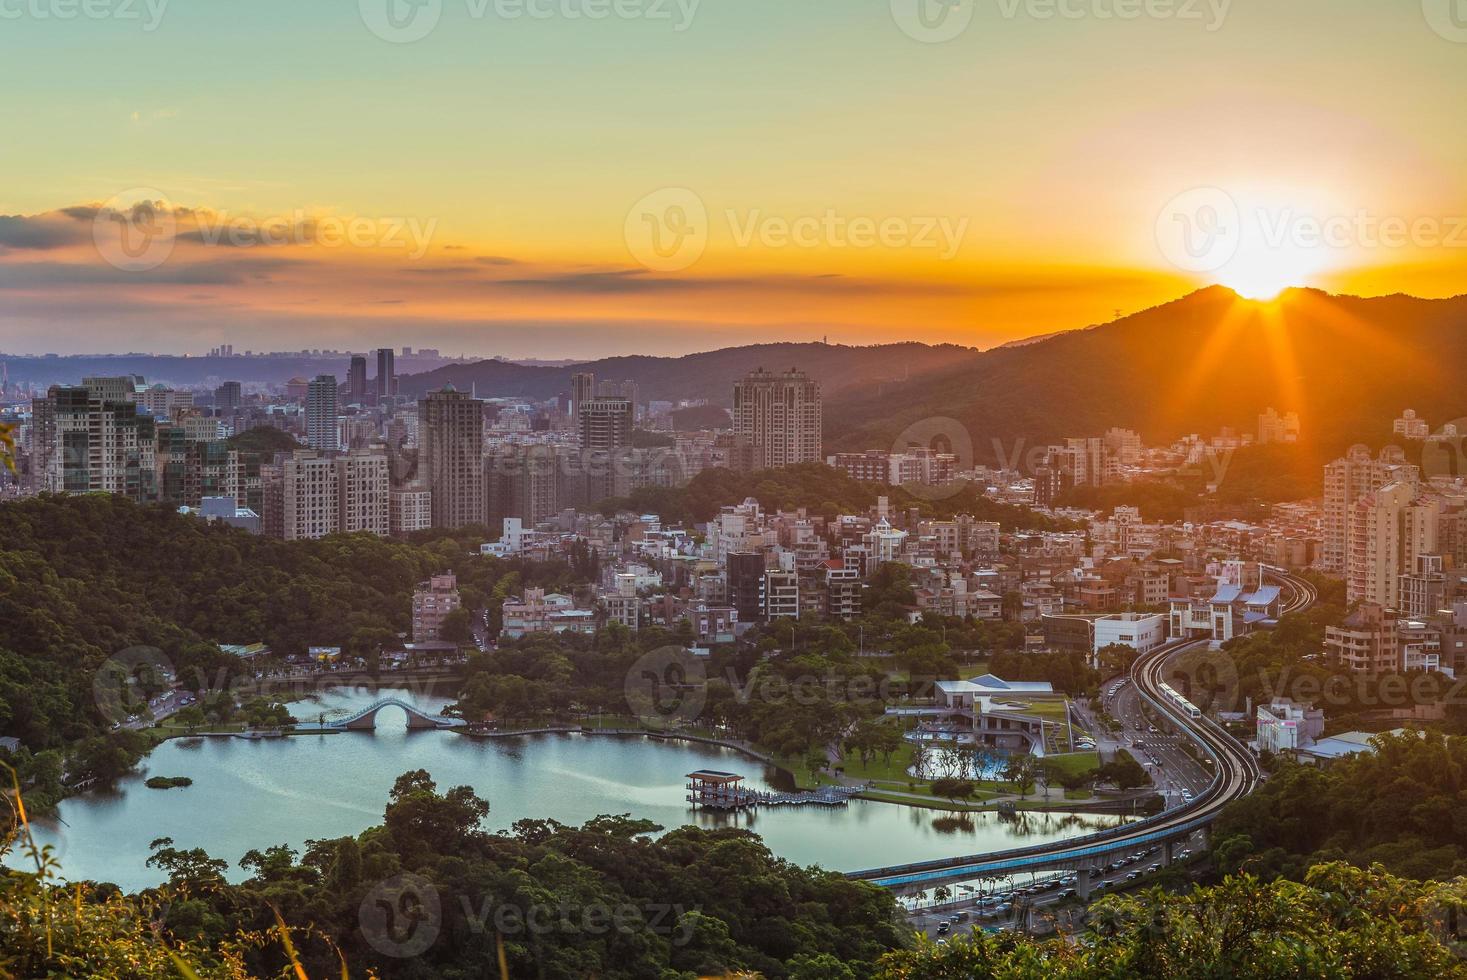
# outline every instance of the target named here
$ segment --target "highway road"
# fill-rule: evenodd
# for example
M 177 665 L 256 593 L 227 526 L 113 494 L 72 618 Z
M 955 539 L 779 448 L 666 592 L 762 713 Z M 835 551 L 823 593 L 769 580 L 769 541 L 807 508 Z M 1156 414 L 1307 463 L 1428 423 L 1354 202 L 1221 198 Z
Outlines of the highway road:
M 1190 740 L 1206 761 L 1212 777 L 1194 791 L 1191 784 L 1199 778 L 1177 759 L 1177 794 L 1186 787 L 1194 798 L 1146 820 L 1095 835 L 1049 845 L 874 869 L 850 875 L 885 886 L 910 892 L 985 877 L 1111 862 L 1117 854 L 1147 850 L 1156 844 L 1188 837 L 1208 826 L 1225 807 L 1249 794 L 1263 777 L 1253 753 L 1206 716 L 1195 717 L 1170 699 L 1163 689 L 1167 663 L 1185 651 L 1205 647 L 1209 641 L 1181 639 L 1138 657 L 1130 670 L 1128 686 L 1153 715 Z M 1284 613 L 1306 609 L 1317 597 L 1311 585 L 1281 570 L 1269 569 L 1269 574 L 1283 583 L 1289 595 Z M 1170 757 L 1180 747 L 1159 742 L 1154 749 Z

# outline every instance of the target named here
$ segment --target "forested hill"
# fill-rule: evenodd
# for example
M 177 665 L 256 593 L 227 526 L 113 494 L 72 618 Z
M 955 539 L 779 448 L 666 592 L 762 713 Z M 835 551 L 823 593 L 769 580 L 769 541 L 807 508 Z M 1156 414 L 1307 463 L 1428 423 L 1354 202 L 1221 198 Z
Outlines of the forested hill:
M 593 361 L 571 367 L 532 367 L 497 360 L 449 365 L 430 372 L 403 377 L 400 382 L 402 394 L 415 397 L 451 384 L 461 391 L 476 390 L 480 397 L 511 396 L 544 399 L 569 392 L 572 374 L 591 371 L 600 380 L 638 382 L 642 399 L 673 400 L 705 398 L 716 404 L 728 405 L 735 380 L 758 368 L 781 371 L 797 367 L 821 383 L 826 394 L 855 389 L 881 389 L 906 378 L 969 361 L 979 352 L 962 346 L 902 343 L 865 347 L 810 343 L 783 343 L 737 347 L 679 357 L 624 356 Z
M 218 683 L 217 671 L 234 664 L 216 645 L 264 642 L 280 655 L 303 653 L 309 645 L 336 646 L 366 657 L 410 628 L 411 594 L 416 584 L 437 572 L 454 569 L 467 595 L 483 595 L 518 566 L 476 555 L 483 533 L 468 529 L 459 539 L 433 531 L 417 544 L 354 534 L 306 542 L 276 541 L 180 514 L 170 508 L 140 506 L 111 495 L 36 498 L 0 505 L 0 732 L 17 737 L 30 749 L 57 748 L 107 729 L 92 690 L 99 667 L 112 655 L 136 645 L 159 648 L 187 683 L 203 669 L 206 682 Z M 535 571 L 565 577 L 546 582 L 553 587 L 568 585 L 570 570 L 548 565 Z
M 1255 433 L 1258 415 L 1269 408 L 1301 414 L 1305 442 L 1299 454 L 1317 479 L 1316 463 L 1355 442 L 1388 442 L 1393 420 L 1410 407 L 1436 426 L 1467 416 L 1467 389 L 1459 381 L 1467 372 L 1467 296 L 1431 301 L 1402 296 L 1365 299 L 1294 289 L 1274 303 L 1251 303 L 1218 286 L 1108 324 L 1060 334 L 1039 342 L 988 350 L 961 364 L 879 390 L 853 388 L 828 398 L 825 413 L 828 449 L 890 448 L 895 437 L 913 423 L 932 418 L 954 418 L 969 430 L 979 460 L 995 459 L 995 439 L 1005 455 L 1066 437 L 1099 435 L 1114 426 L 1136 429 L 1148 443 L 1165 444 L 1186 433 L 1214 434 L 1224 426 Z

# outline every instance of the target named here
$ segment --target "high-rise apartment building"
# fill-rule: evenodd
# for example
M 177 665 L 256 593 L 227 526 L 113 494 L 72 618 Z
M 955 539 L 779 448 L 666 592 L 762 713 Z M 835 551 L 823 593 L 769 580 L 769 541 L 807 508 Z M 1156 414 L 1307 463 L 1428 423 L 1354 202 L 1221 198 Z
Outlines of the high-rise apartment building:
M 1351 551 L 1349 539 L 1352 515 L 1357 502 L 1392 482 L 1419 483 L 1419 468 L 1406 463 L 1404 454 L 1398 447 L 1390 446 L 1382 450 L 1379 458 L 1372 458 L 1366 446 L 1354 446 L 1344 457 L 1326 465 L 1324 477 L 1323 512 L 1323 540 L 1319 565 L 1322 569 L 1336 575 L 1346 575 Z
M 1422 495 L 1419 486 L 1413 482 L 1390 483 L 1357 502 L 1352 510 L 1348 536 L 1350 550 L 1347 566 L 1347 597 L 1350 602 L 1372 602 L 1390 610 L 1401 610 L 1401 577 L 1417 569 L 1419 557 L 1437 554 L 1440 505 L 1436 498 Z
M 370 448 L 353 450 L 335 459 L 337 474 L 339 531 L 343 533 L 367 533 L 387 537 L 391 530 L 389 462 L 385 447 L 379 446 Z
M 393 536 L 402 536 L 430 528 L 432 519 L 431 500 L 431 492 L 419 485 L 411 484 L 390 491 L 390 531 Z
M 269 512 L 265 516 L 264 525 L 288 541 L 317 539 L 335 533 L 339 527 L 340 499 L 337 470 L 334 460 L 314 450 L 297 450 L 282 461 L 277 478 L 279 482 L 278 493 L 273 490 L 266 493 L 266 507 L 279 506 L 279 518 Z
M 156 425 L 152 418 L 138 413 L 135 403 L 107 399 L 100 394 L 104 387 L 51 387 L 36 437 L 47 441 L 38 459 L 45 468 L 42 488 L 53 492 L 76 493 L 103 492 L 120 494 L 145 502 L 156 498 Z
M 572 420 L 578 419 L 580 406 L 595 397 L 596 391 L 595 377 L 593 373 L 583 372 L 572 375 L 571 383 L 571 401 L 570 410 Z
M 631 400 L 620 397 L 595 397 L 584 402 L 579 406 L 577 416 L 579 443 L 584 452 L 610 451 L 629 445 L 633 424 Z
M 312 449 L 298 450 L 283 459 L 280 465 L 261 468 L 265 482 L 263 524 L 266 534 L 290 540 L 311 540 L 338 533 L 367 533 L 385 537 L 391 532 L 389 462 L 384 448 L 374 447 L 331 456 Z
M 484 480 L 483 403 L 450 387 L 431 393 L 419 401 L 419 473 L 431 495 L 433 526 L 449 528 L 486 523 L 486 498 Z
M 347 385 L 347 399 L 349 404 L 365 405 L 368 400 L 367 369 L 367 362 L 365 356 L 353 356 L 350 361 Z
M 243 406 L 242 384 L 237 381 L 226 381 L 214 390 L 214 402 L 216 410 L 221 414 L 230 414 Z
M 335 375 L 323 374 L 316 377 L 309 384 L 306 399 L 306 410 L 305 414 L 307 445 L 321 451 L 337 451 L 341 447 L 338 424 L 339 411 L 337 394 L 338 386 Z
M 777 374 L 759 369 L 735 383 L 732 414 L 736 447 L 734 465 L 740 468 L 759 469 L 819 461 L 821 457 L 822 417 L 822 398 L 819 384 L 797 369 Z
M 395 362 L 394 351 L 390 348 L 381 348 L 376 351 L 377 359 L 376 392 L 379 402 L 395 397 L 398 391 L 398 387 L 395 372 Z

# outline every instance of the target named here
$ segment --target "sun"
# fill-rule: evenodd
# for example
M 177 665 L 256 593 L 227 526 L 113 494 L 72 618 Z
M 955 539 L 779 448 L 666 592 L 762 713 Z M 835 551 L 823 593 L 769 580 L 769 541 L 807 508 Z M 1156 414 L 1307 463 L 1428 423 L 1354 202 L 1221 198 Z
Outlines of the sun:
M 1262 246 L 1242 249 L 1217 274 L 1218 281 L 1245 298 L 1260 301 L 1274 300 L 1288 288 L 1310 286 L 1326 264 L 1323 257 L 1314 249 L 1284 246 Z

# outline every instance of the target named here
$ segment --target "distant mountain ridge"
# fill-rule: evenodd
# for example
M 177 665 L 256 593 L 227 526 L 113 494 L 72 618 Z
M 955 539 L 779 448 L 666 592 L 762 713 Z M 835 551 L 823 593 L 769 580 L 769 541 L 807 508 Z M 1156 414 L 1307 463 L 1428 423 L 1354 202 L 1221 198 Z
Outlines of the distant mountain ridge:
M 463 391 L 476 390 L 480 397 L 521 397 L 546 399 L 569 391 L 572 375 L 591 371 L 599 381 L 636 381 L 644 399 L 669 400 L 704 398 L 717 405 L 730 405 L 734 381 L 755 369 L 786 370 L 797 367 L 821 383 L 826 396 L 855 389 L 881 390 L 916 376 L 967 362 L 979 353 L 976 349 L 952 345 L 933 345 L 911 342 L 866 347 L 810 343 L 778 343 L 729 348 L 679 357 L 621 356 L 556 367 L 535 367 L 497 360 L 448 365 L 429 372 L 399 378 L 401 394 L 416 397 L 449 384 Z
M 1367 298 L 1331 295 L 1315 290 L 1291 290 L 1274 303 L 1250 303 L 1225 288 L 1213 287 L 1113 322 L 979 353 L 964 361 L 878 392 L 847 390 L 826 401 L 826 444 L 838 449 L 888 448 L 904 429 L 931 419 L 952 418 L 969 431 L 979 461 L 1068 437 L 1100 435 L 1113 426 L 1136 429 L 1148 443 L 1167 443 L 1186 433 L 1215 434 L 1224 426 L 1255 432 L 1259 414 L 1270 408 L 1301 413 L 1305 451 L 1326 455 L 1356 441 L 1388 441 L 1393 420 L 1410 407 L 1436 427 L 1467 415 L 1467 295 L 1439 301 L 1402 296 Z

